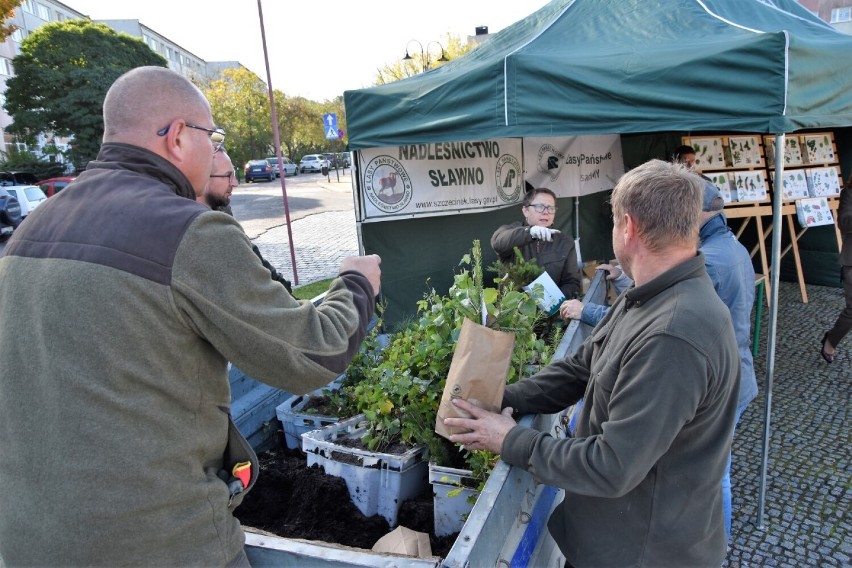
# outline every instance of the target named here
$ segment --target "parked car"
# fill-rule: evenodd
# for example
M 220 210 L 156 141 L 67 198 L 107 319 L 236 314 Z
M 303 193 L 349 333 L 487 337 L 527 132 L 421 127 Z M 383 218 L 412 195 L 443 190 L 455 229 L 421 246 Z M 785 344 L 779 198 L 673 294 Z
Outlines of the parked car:
M 269 157 L 271 158 L 266 158 L 266 160 L 272 169 L 273 172 L 276 178 L 280 177 L 280 173 L 277 158 L 273 157 Z
M 284 168 L 284 173 L 285 177 L 287 176 L 298 175 L 298 166 L 287 157 L 282 155 L 282 161 Z M 273 167 L 276 177 L 280 177 L 280 174 L 278 166 L 278 161 L 276 157 L 270 157 L 266 159 Z
M 37 178 L 32 172 L 24 171 L 0 171 L 0 186 L 33 185 L 37 184 Z
M 338 153 L 338 164 L 342 167 L 351 167 L 351 156 L 349 152 Z
M 21 218 L 23 219 L 37 207 L 47 199 L 47 197 L 40 187 L 33 185 L 23 185 L 21 186 L 7 186 L 3 188 L 16 197 L 20 205 L 21 211 Z
M 304 156 L 300 162 L 299 169 L 302 173 L 310 171 L 315 172 L 321 172 L 323 167 L 330 168 L 330 163 L 323 154 L 310 154 Z
M 248 182 L 254 181 L 258 179 L 264 179 L 268 181 L 273 181 L 275 178 L 275 174 L 269 163 L 265 158 L 260 160 L 251 160 L 245 164 L 244 173 L 245 181 Z
M 14 230 L 21 222 L 21 207 L 16 197 L 5 189 L 0 186 L 0 240 L 4 240 L 10 236 Z
M 284 176 L 294 176 L 298 175 L 299 171 L 298 165 L 291 160 L 287 157 L 282 157 L 284 168 Z
M 66 186 L 76 179 L 76 177 L 68 176 L 62 176 L 43 180 L 36 183 L 33 185 L 38 185 L 47 196 L 49 198 L 63 190 Z

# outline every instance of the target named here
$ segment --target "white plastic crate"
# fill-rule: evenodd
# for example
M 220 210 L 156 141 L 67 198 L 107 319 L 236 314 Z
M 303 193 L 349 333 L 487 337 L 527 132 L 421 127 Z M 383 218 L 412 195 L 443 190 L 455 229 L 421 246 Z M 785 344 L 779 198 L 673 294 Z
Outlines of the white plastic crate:
M 473 488 L 462 484 L 464 479 L 471 479 L 472 471 L 441 466 L 429 463 L 429 481 L 432 485 L 434 512 L 434 534 L 439 537 L 446 536 L 460 532 L 480 492 Z
M 403 501 L 419 496 L 428 486 L 428 449 L 424 446 L 416 446 L 401 454 L 391 454 L 350 447 L 336 442 L 345 438 L 360 439 L 366 429 L 363 414 L 320 429 L 302 434 L 302 449 L 306 453 L 308 466 L 319 464 L 327 474 L 343 478 L 346 482 L 352 501 L 365 516 L 382 515 L 392 527 L 396 527 L 398 510 Z
M 300 395 L 291 397 L 276 407 L 276 414 L 283 427 L 286 446 L 290 449 L 301 448 L 302 434 L 309 431 L 319 429 L 338 422 L 340 417 L 306 413 L 301 410 L 310 400 L 312 395 Z

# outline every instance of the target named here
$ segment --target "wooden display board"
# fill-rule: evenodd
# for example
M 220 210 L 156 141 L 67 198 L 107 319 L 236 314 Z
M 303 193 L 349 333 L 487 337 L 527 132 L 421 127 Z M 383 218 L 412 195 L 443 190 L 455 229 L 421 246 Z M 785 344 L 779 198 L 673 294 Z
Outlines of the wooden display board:
M 758 254 L 761 268 L 767 277 L 766 298 L 768 303 L 772 294 L 768 284 L 770 270 L 766 249 L 766 240 L 772 233 L 772 199 L 779 195 L 782 200 L 782 216 L 790 235 L 790 242 L 781 252 L 781 257 L 792 251 L 798 281 L 803 302 L 807 304 L 808 299 L 798 245 L 798 241 L 808 228 L 796 226 L 796 200 L 814 197 L 826 197 L 829 207 L 833 212 L 838 251 L 842 245 L 836 212 L 839 206 L 839 193 L 843 185 L 834 135 L 831 131 L 786 135 L 783 155 L 785 169 L 782 182 L 778 184 L 774 178 L 775 158 L 780 155 L 775 149 L 775 136 L 742 134 L 682 137 L 682 143 L 693 147 L 696 151 L 696 170 L 711 180 L 720 190 L 725 200 L 725 214 L 728 219 L 743 219 L 735 234 L 739 239 L 748 225 L 754 220 L 759 241 L 750 252 L 752 257 Z M 763 217 L 770 217 L 770 224 L 765 226 Z
M 781 258 L 792 250 L 801 296 L 804 303 L 809 302 L 797 243 L 808 227 L 797 227 L 795 220 L 797 216 L 796 200 L 812 197 L 827 197 L 829 208 L 833 210 L 835 233 L 839 251 L 842 245 L 836 212 L 839 206 L 839 198 L 842 182 L 834 133 L 830 131 L 785 136 L 784 163 L 785 169 L 782 183 L 777 185 L 774 175 L 775 160 L 777 156 L 774 136 L 763 136 L 766 150 L 767 167 L 772 169 L 770 173 L 770 183 L 773 188 L 773 195 L 780 195 L 782 200 L 782 213 L 790 235 L 790 243 L 781 252 Z M 767 236 L 771 234 L 771 228 L 766 232 Z
M 683 137 L 682 143 L 693 147 L 696 152 L 696 170 L 709 179 L 720 191 L 725 202 L 725 213 L 728 220 L 737 219 L 742 220 L 735 233 L 739 240 L 750 223 L 754 222 L 758 237 L 758 244 L 749 252 L 753 259 L 757 253 L 763 275 L 769 275 L 769 266 L 766 248 L 766 237 L 762 217 L 767 216 L 771 218 L 772 212 L 763 143 L 760 135 L 737 134 L 731 135 Z M 765 296 L 768 305 L 772 292 L 766 277 Z

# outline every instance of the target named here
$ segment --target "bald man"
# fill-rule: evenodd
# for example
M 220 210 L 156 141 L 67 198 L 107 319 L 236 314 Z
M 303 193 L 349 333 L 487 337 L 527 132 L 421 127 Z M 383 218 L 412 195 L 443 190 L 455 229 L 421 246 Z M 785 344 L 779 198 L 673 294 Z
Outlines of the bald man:
M 104 103 L 105 141 L 98 156 L 74 184 L 33 213 L 9 241 L 0 260 L 0 441 L 0 565 L 81 566 L 94 565 L 245 566 L 244 534 L 232 512 L 258 477 L 257 457 L 231 421 L 227 361 L 254 377 L 292 393 L 305 393 L 327 384 L 346 368 L 366 333 L 380 281 L 379 257 L 346 258 L 320 307 L 293 299 L 259 262 L 238 222 L 194 201 L 208 182 L 215 153 L 221 149 L 225 134 L 214 125 L 208 101 L 189 81 L 166 68 L 140 67 L 120 76 L 108 91 Z

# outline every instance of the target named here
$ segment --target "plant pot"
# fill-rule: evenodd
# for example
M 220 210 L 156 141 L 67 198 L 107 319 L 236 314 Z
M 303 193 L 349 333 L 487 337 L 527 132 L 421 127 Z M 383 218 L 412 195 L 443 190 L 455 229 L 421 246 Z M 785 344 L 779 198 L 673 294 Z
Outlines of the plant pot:
M 400 454 L 376 452 L 351 446 L 358 444 L 366 429 L 363 414 L 302 435 L 302 448 L 307 458 L 307 466 L 321 465 L 326 474 L 344 478 L 352 501 L 365 516 L 380 515 L 386 519 L 391 527 L 395 527 L 399 508 L 402 502 L 417 496 L 426 489 L 428 482 L 428 449 L 423 444 L 413 447 Z
M 434 532 L 436 536 L 441 537 L 455 534 L 460 532 L 479 495 L 479 491 L 468 485 L 476 485 L 470 470 L 439 466 L 433 463 L 429 463 L 429 481 L 432 485 L 434 512 Z M 465 484 L 463 480 L 470 480 Z

